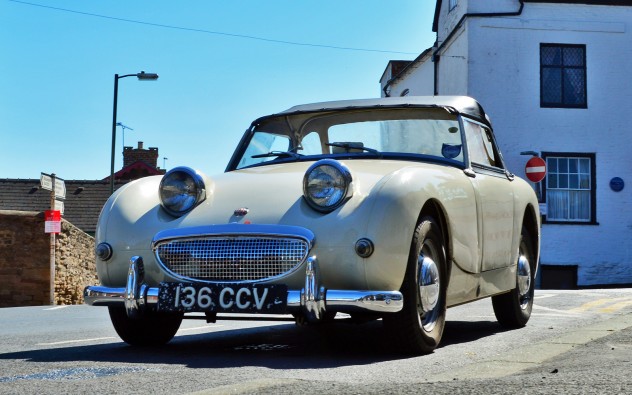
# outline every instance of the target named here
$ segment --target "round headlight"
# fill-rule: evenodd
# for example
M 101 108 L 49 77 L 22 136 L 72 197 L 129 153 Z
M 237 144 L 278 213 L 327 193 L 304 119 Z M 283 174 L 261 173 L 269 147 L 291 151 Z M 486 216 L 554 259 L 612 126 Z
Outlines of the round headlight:
M 325 159 L 314 163 L 306 172 L 303 183 L 304 198 L 311 207 L 322 212 L 328 212 L 332 211 L 341 205 L 352 194 L 350 186 L 352 181 L 351 173 L 343 164 L 337 161 L 329 159 Z
M 191 210 L 198 204 L 204 200 L 206 196 L 205 191 L 205 186 L 201 175 L 189 168 L 185 167 L 178 167 L 167 172 L 161 181 L 159 190 L 160 200 L 163 207 L 170 214 L 176 216 L 180 216 Z

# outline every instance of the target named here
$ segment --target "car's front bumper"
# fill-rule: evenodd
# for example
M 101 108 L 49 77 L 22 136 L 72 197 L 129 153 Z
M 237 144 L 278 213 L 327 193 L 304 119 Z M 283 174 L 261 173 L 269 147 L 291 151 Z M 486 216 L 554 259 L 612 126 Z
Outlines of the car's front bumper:
M 288 289 L 286 302 L 287 313 L 303 317 L 310 321 L 318 321 L 324 317 L 327 311 L 350 313 L 371 313 L 375 314 L 399 312 L 403 306 L 403 295 L 398 291 L 352 290 L 344 290 L 326 289 L 320 282 L 318 263 L 315 257 L 311 257 L 307 259 L 304 289 Z M 134 256 L 130 261 L 126 286 L 121 288 L 98 286 L 87 286 L 84 291 L 84 302 L 89 305 L 99 306 L 125 305 L 128 316 L 133 317 L 138 316 L 144 309 L 153 309 L 158 303 L 159 288 L 148 286 L 144 281 L 144 267 L 142 257 Z

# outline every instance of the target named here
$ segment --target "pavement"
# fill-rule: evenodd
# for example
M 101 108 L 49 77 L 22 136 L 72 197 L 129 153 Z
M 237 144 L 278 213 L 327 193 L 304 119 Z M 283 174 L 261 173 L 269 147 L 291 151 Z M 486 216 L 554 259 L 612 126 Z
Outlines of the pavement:
M 487 360 L 445 373 L 427 376 L 420 372 L 419 382 L 387 386 L 338 383 L 326 381 L 320 382 L 297 380 L 282 380 L 268 379 L 254 380 L 239 386 L 232 385 L 195 393 L 195 395 L 240 394 L 289 394 L 312 393 L 361 394 L 414 394 L 419 393 L 434 394 L 583 394 L 632 394 L 632 313 L 618 315 L 610 319 L 570 331 L 559 337 L 517 348 L 511 353 L 495 356 Z

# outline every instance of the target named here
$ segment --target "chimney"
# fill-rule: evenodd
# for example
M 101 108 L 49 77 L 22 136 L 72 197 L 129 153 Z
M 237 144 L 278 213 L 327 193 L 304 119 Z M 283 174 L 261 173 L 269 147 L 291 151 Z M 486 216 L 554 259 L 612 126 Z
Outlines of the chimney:
M 140 161 L 144 162 L 150 166 L 157 168 L 157 163 L 159 154 L 158 152 L 158 148 L 152 147 L 148 149 L 143 149 L 143 142 L 139 140 L 138 144 L 138 148 L 134 149 L 131 147 L 124 147 L 123 156 L 123 168 L 124 168 L 137 162 Z

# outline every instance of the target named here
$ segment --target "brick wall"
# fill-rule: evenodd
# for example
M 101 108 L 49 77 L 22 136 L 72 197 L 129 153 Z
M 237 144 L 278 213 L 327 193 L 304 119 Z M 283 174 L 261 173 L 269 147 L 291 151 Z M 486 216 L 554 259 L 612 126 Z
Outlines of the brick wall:
M 0 285 L 0 307 L 49 305 L 50 269 L 50 236 L 44 232 L 44 213 L 0 210 Z M 55 304 L 77 304 L 83 302 L 82 292 L 86 285 L 97 284 L 94 251 L 94 239 L 66 221 L 62 221 L 62 233 L 56 235 L 55 258 Z
M 159 154 L 158 152 L 158 148 L 154 147 L 150 147 L 149 149 L 143 149 L 143 142 L 138 142 L 138 148 L 124 147 L 123 156 L 124 162 L 122 167 L 126 167 L 136 162 L 141 161 L 153 167 L 157 167 L 157 163 Z

